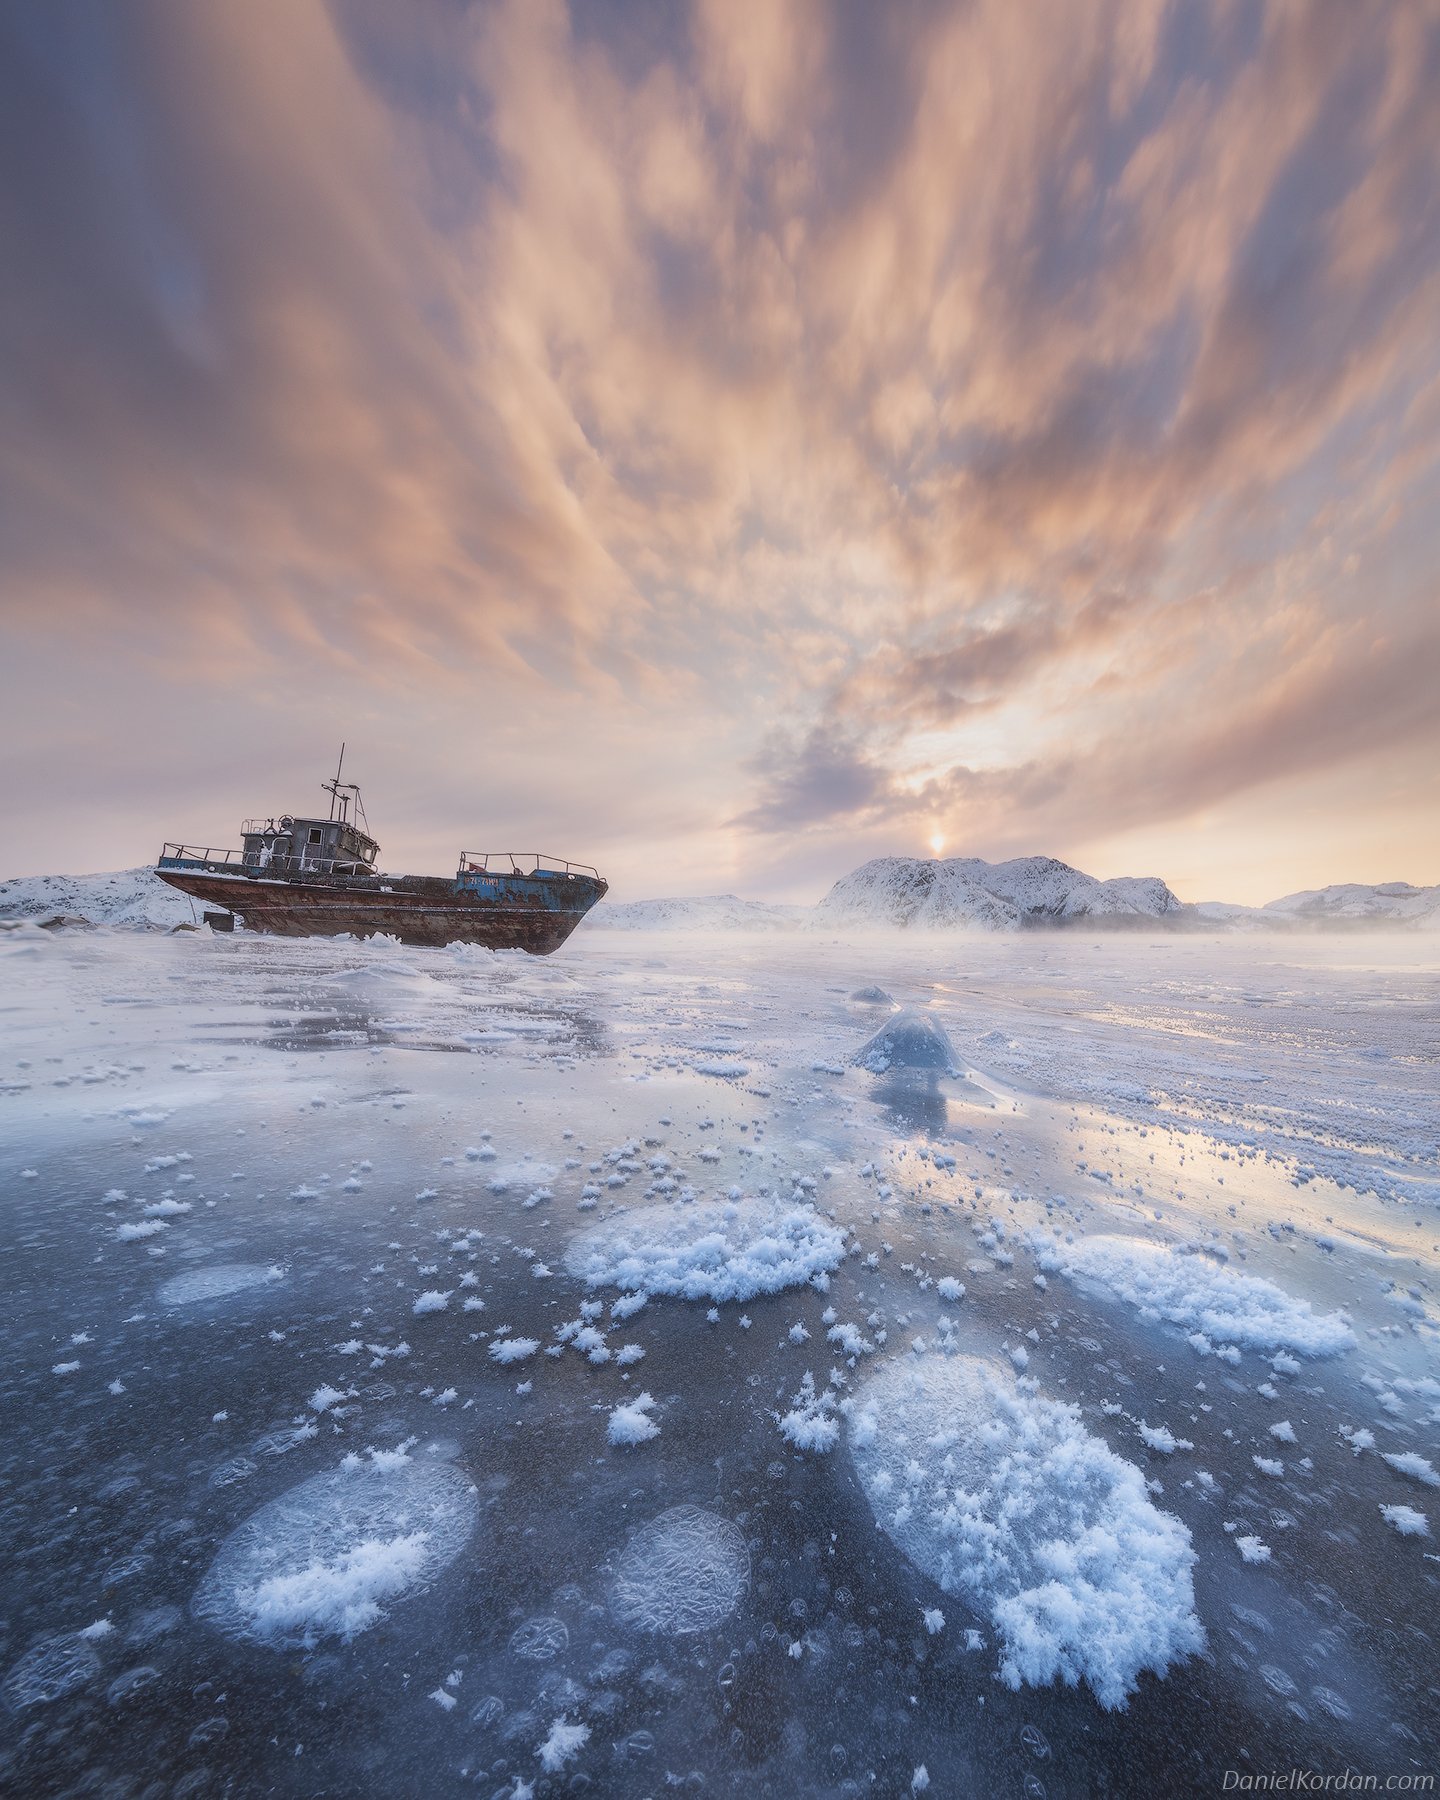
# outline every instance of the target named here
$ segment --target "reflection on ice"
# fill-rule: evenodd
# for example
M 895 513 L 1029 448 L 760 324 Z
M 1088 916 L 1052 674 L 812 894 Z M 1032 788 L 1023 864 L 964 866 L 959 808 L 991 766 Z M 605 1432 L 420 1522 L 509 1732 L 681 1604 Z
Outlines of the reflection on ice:
M 906 1135 L 915 1134 L 933 1138 L 942 1136 L 947 1130 L 949 1119 L 948 1097 L 941 1090 L 936 1077 L 915 1071 L 901 1070 L 876 1082 L 873 1091 L 875 1100 L 884 1107 L 895 1128 Z

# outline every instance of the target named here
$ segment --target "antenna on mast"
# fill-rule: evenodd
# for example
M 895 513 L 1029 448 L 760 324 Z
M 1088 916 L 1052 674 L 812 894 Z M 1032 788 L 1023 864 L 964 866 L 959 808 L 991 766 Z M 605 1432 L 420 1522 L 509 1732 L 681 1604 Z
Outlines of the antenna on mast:
M 336 774 L 330 781 L 322 784 L 322 788 L 331 794 L 330 820 L 334 820 L 337 800 L 341 808 L 341 821 L 345 822 L 349 803 L 348 798 L 341 799 L 341 787 L 340 776 L 343 769 L 343 760 L 346 744 L 342 741 Z

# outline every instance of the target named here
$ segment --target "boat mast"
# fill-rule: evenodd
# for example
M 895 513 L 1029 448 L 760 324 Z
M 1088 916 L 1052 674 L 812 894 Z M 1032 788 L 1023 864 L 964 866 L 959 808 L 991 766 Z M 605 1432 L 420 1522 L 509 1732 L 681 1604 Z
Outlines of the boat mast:
M 341 787 L 340 776 L 343 769 L 343 760 L 346 744 L 342 742 L 336 774 L 329 782 L 322 783 L 322 787 L 331 794 L 330 820 L 334 820 L 337 801 L 341 809 L 341 822 L 346 822 L 348 807 L 348 798 L 341 799 Z

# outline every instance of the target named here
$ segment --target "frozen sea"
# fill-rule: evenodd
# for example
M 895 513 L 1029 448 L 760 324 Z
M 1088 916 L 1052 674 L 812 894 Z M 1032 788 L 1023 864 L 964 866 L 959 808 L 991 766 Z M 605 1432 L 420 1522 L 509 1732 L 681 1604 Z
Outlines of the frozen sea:
M 15 928 L 0 935 L 0 1175 L 5 1227 L 0 1514 L 0 1786 L 24 1795 L 893 1795 L 1219 1794 L 1228 1771 L 1440 1775 L 1440 1029 L 1440 955 L 1434 939 L 1064 934 L 844 941 L 581 932 L 553 959 L 354 942 Z

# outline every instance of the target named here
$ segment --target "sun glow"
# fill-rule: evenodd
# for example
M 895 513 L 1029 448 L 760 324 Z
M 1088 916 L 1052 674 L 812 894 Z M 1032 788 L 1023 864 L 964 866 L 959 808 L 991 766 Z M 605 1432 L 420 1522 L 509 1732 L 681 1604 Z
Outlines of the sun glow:
M 931 835 L 929 842 L 933 854 L 938 858 L 944 849 L 945 840 L 942 834 L 937 831 Z

